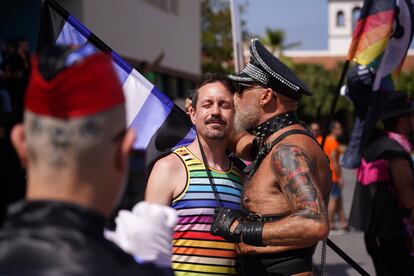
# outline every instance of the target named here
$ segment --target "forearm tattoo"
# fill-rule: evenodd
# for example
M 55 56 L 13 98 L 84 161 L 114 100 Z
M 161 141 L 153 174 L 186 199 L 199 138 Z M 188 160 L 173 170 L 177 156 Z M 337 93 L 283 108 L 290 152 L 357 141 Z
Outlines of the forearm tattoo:
M 315 167 L 309 155 L 302 148 L 289 144 L 283 144 L 276 148 L 272 156 L 272 168 L 278 177 L 280 186 L 287 200 L 290 207 L 294 211 L 293 215 L 304 217 L 320 221 L 326 219 L 326 208 L 323 202 L 321 194 L 317 185 L 314 180 L 312 173 L 314 171 Z

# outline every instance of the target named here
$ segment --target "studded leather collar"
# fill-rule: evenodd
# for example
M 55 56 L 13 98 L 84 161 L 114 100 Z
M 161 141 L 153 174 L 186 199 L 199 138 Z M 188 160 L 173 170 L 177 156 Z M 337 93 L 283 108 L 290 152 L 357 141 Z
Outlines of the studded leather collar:
M 295 124 L 301 124 L 301 121 L 297 117 L 296 112 L 287 112 L 273 117 L 265 122 L 254 128 L 249 129 L 248 132 L 256 136 L 254 140 L 254 144 L 255 148 L 252 156 L 256 156 L 258 151 L 263 147 L 265 139 L 272 134 L 288 126 Z
M 298 124 L 304 124 L 297 118 L 296 113 L 292 112 L 287 112 L 273 117 L 267 121 L 256 127 L 248 130 L 248 132 L 256 136 L 253 142 L 250 153 L 254 160 L 250 165 L 246 167 L 244 171 L 248 176 L 252 176 L 256 170 L 258 166 L 274 145 L 273 143 L 265 143 L 266 138 L 278 131 L 282 129 L 291 125 Z

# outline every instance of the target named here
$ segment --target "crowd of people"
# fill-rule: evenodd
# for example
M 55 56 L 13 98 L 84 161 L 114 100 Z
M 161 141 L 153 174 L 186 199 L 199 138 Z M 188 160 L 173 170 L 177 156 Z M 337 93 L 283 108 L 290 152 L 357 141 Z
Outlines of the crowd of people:
M 345 182 L 342 173 L 340 158 L 343 153 L 339 140 L 343 133 L 342 125 L 337 121 L 332 121 L 331 123 L 329 135 L 323 140 L 319 123 L 315 122 L 310 123 L 309 128 L 320 144 L 323 144 L 323 149 L 328 157 L 330 162 L 330 166 L 332 174 L 332 185 L 328 207 L 328 213 L 330 224 L 331 234 L 342 234 L 349 230 L 348 224 L 343 204 L 342 192 Z
M 250 44 L 250 61 L 239 74 L 227 76 L 207 74 L 188 96 L 185 109 L 197 132 L 196 139 L 188 145 L 172 149 L 171 153 L 157 161 L 150 172 L 145 193 L 145 201 L 136 203 L 132 210 L 121 210 L 115 218 L 116 226 L 113 231 L 106 228 L 124 190 L 129 166 L 128 157 L 136 134 L 126 126 L 125 99 L 109 56 L 104 53 L 92 53 L 86 47 L 51 46 L 38 52 L 30 65 L 25 42 L 5 55 L 1 73 L 3 82 L 2 115 L 8 112 L 21 115 L 22 122 L 17 123 L 9 133 L 21 165 L 26 171 L 25 199 L 11 205 L 0 234 L 0 275 L 304 275 L 313 275 L 312 257 L 318 242 L 326 239 L 331 230 L 349 231 L 348 222 L 343 207 L 341 190 L 344 184 L 340 163 L 341 150 L 338 142 L 343 130 L 338 122 L 332 122 L 330 135 L 323 141 L 318 123 L 312 123 L 309 127 L 297 117 L 298 103 L 302 97 L 313 94 L 299 78 L 256 39 Z M 365 241 L 378 275 L 413 275 L 414 185 L 410 138 L 414 131 L 414 104 L 402 93 L 395 92 L 381 119 L 386 129 L 382 138 L 367 148 L 358 175 L 357 186 L 364 198 L 362 207 L 354 206 L 360 220 L 358 226 L 350 219 L 351 225 L 365 232 Z M 28 87 L 19 94 L 13 90 L 28 80 Z M 380 172 L 373 176 L 373 168 Z

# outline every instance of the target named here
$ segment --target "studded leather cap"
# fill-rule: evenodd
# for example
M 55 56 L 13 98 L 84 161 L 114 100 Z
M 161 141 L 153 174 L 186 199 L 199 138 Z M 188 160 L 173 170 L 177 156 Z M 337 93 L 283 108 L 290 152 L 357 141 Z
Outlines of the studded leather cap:
M 250 61 L 238 75 L 229 75 L 229 78 L 234 82 L 248 85 L 254 83 L 259 83 L 266 87 L 271 88 L 275 91 L 293 99 L 298 100 L 303 95 L 311 96 L 313 94 L 297 76 L 285 65 L 264 47 L 257 38 L 251 40 L 250 51 Z

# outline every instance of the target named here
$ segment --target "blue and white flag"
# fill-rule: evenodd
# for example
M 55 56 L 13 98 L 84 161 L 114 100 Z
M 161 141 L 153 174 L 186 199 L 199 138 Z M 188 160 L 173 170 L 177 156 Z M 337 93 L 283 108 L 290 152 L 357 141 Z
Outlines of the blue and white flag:
M 38 41 L 38 50 L 48 45 L 58 44 L 63 45 L 82 45 L 86 43 L 90 43 L 98 49 L 107 52 L 111 53 L 115 70 L 123 87 L 124 94 L 126 99 L 127 121 L 128 126 L 136 131 L 136 140 L 134 146 L 135 149 L 146 151 L 146 163 L 147 167 L 151 167 L 158 158 L 169 153 L 171 148 L 190 143 L 195 137 L 195 131 L 187 115 L 168 98 L 165 94 L 161 92 L 151 83 L 96 36 L 74 17 L 53 0 L 46 0 L 42 4 L 41 20 Z

